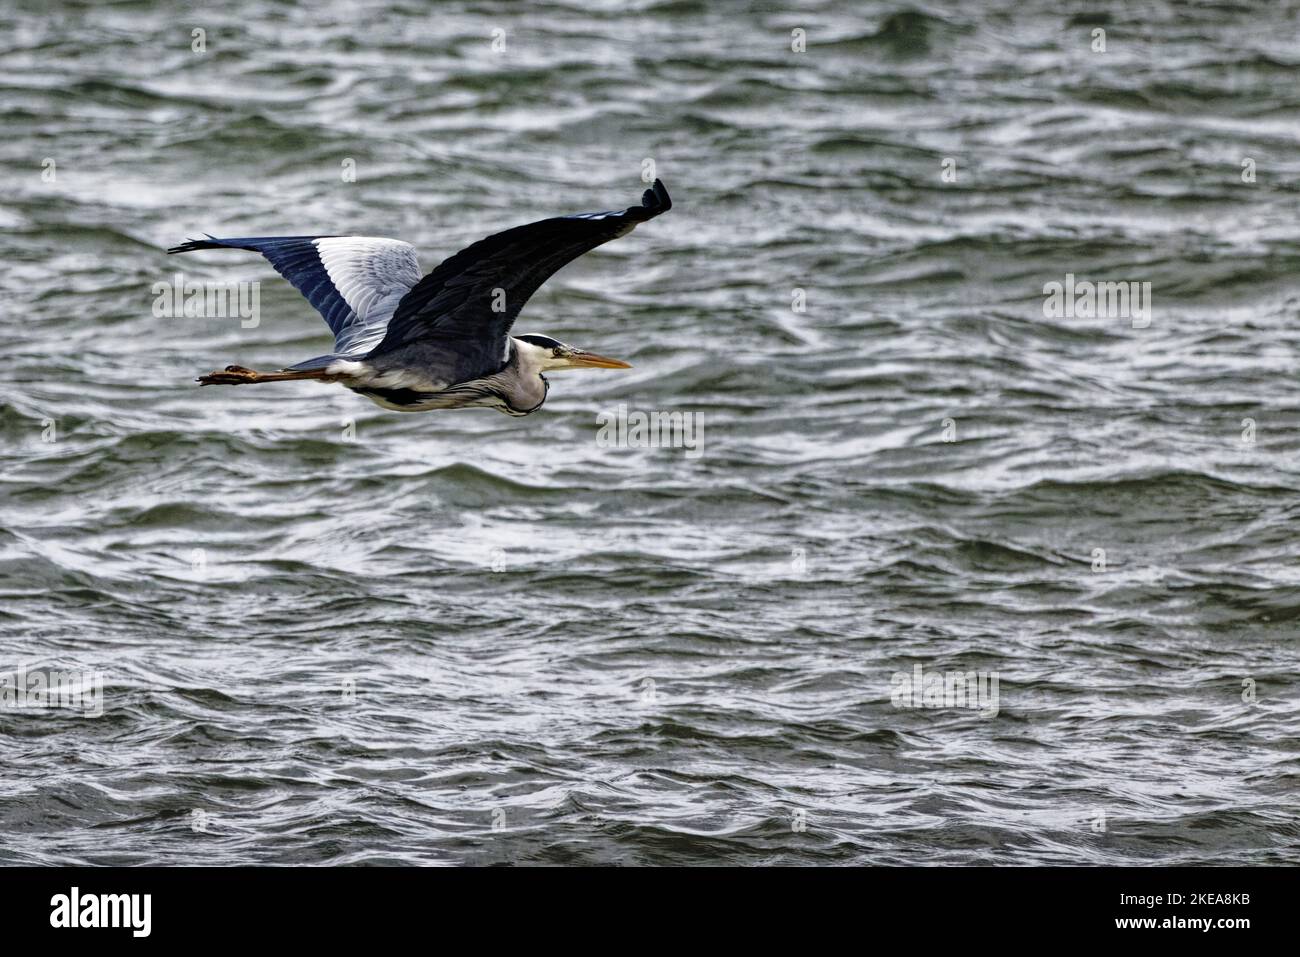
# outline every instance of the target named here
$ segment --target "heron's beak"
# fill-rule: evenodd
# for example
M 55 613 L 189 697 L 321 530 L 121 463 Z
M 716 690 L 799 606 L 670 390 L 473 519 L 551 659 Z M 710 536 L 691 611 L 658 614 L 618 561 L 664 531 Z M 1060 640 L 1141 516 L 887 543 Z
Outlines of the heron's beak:
M 619 360 L 579 350 L 575 350 L 567 356 L 570 368 L 600 368 L 623 369 L 632 368 L 629 363 Z

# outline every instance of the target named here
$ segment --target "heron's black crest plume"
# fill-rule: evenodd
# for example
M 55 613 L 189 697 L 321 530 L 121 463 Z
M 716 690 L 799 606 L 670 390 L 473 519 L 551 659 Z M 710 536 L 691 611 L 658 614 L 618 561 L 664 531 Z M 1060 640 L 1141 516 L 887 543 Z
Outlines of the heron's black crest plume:
M 556 348 L 564 346 L 559 341 L 543 335 L 527 334 L 514 337 L 520 340 L 525 341 L 543 348 Z

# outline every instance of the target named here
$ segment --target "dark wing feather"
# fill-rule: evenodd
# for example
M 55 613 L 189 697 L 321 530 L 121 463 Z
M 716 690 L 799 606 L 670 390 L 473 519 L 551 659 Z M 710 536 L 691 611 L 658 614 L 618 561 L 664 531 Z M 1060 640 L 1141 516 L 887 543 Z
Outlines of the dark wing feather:
M 671 199 L 658 179 L 643 196 L 641 205 L 622 210 L 557 217 L 513 228 L 481 240 L 443 261 L 401 299 L 379 346 L 370 355 L 377 356 L 414 344 L 454 343 L 456 351 L 480 354 L 485 365 L 499 364 L 510 328 L 527 300 L 551 275 L 579 256 L 600 245 L 630 232 L 635 226 L 671 209 Z

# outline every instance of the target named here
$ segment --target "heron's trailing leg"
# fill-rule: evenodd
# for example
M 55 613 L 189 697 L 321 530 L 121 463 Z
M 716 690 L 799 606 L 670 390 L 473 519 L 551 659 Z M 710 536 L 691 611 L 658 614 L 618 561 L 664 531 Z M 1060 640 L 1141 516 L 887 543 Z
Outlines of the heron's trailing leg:
M 296 372 L 285 372 L 263 373 L 232 364 L 221 371 L 215 371 L 207 375 L 201 376 L 196 380 L 202 385 L 233 385 L 252 384 L 277 381 L 313 379 L 319 380 L 327 377 L 324 369 Z

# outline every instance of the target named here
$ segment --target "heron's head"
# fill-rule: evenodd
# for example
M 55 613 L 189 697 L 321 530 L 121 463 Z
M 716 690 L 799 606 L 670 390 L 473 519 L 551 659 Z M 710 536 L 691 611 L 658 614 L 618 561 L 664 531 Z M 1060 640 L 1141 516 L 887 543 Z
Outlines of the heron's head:
M 523 335 L 514 338 L 517 348 L 521 354 L 521 362 L 537 369 L 538 373 L 570 369 L 584 368 L 631 369 L 630 364 L 567 345 L 549 337 L 538 335 Z

